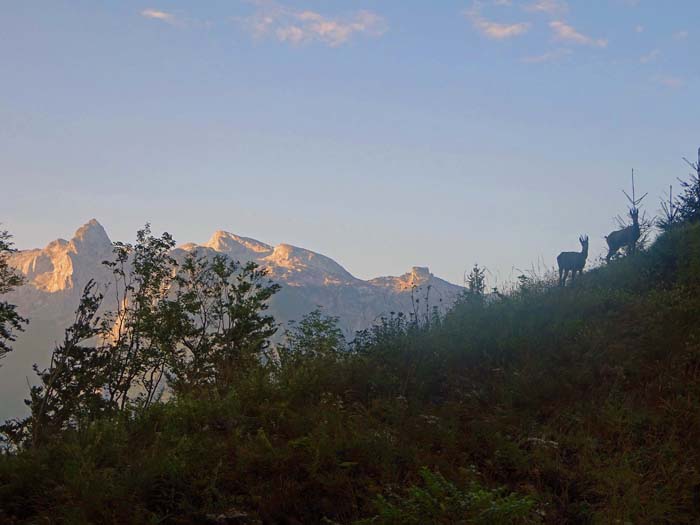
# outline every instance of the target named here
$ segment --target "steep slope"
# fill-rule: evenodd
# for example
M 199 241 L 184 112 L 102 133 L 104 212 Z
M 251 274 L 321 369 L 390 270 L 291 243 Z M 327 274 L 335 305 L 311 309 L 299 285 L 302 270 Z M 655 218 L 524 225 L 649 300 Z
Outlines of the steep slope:
M 358 353 L 344 356 L 305 354 L 270 375 L 254 374 L 232 387 L 236 395 L 174 398 L 135 417 L 103 422 L 78 432 L 67 432 L 41 450 L 0 458 L 0 497 L 7 515 L 23 523 L 59 521 L 192 524 L 234 515 L 251 523 L 280 523 L 382 525 L 437 523 L 594 524 L 623 523 L 698 524 L 700 520 L 700 224 L 664 233 L 649 250 L 585 273 L 575 286 L 560 289 L 554 282 L 528 282 L 511 294 L 488 301 L 465 298 L 441 322 L 427 328 L 387 324 L 377 329 Z

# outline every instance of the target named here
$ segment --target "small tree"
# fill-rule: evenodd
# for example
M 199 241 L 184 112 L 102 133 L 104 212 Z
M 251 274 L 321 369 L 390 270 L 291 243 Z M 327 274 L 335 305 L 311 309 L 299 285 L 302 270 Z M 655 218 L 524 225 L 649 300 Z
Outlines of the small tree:
M 662 216 L 657 219 L 656 226 L 662 230 L 668 230 L 672 228 L 680 222 L 679 208 L 673 197 L 673 186 L 669 185 L 668 200 L 662 199 L 660 203 Z
M 689 180 L 679 180 L 684 192 L 679 195 L 677 204 L 680 221 L 693 222 L 700 220 L 700 147 L 698 150 L 698 160 L 695 164 L 684 157 L 683 159 L 694 171 L 689 175 Z
M 468 275 L 465 271 L 464 282 L 465 288 L 463 294 L 463 300 L 471 302 L 482 302 L 485 296 L 486 284 L 486 268 L 480 268 L 476 262 Z
M 466 279 L 466 285 L 470 294 L 480 297 L 484 295 L 486 287 L 486 269 L 482 268 L 475 264 L 471 272 Z
M 618 225 L 619 229 L 609 234 L 606 238 L 609 250 L 605 260 L 609 262 L 612 258 L 617 256 L 619 250 L 624 249 L 625 255 L 630 255 L 636 252 L 637 248 L 645 246 L 648 240 L 656 220 L 647 218 L 645 212 L 640 216 L 640 205 L 648 193 L 646 193 L 638 198 L 636 195 L 635 176 L 634 169 L 632 169 L 632 191 L 630 196 L 625 190 L 621 190 L 629 202 L 627 217 L 632 221 L 628 224 L 627 219 L 618 215 L 614 218 Z
M 48 436 L 53 435 L 65 429 L 78 427 L 80 423 L 93 421 L 110 408 L 109 402 L 103 395 L 103 388 L 107 379 L 107 366 L 110 357 L 109 348 L 101 344 L 98 339 L 103 330 L 97 312 L 102 300 L 102 295 L 94 291 L 95 285 L 91 280 L 83 291 L 73 324 L 66 329 L 63 342 L 53 350 L 49 368 L 41 370 L 34 364 L 34 368 L 41 381 L 40 385 L 32 387 L 30 392 L 31 398 L 28 403 L 31 409 L 32 444 L 37 447 Z
M 283 343 L 276 346 L 268 362 L 276 384 L 283 389 L 285 398 L 291 399 L 298 395 L 307 395 L 311 391 L 325 390 L 321 383 L 333 384 L 337 381 L 335 365 L 342 361 L 348 355 L 346 342 L 342 332 L 338 325 L 338 318 L 324 315 L 318 308 L 304 316 L 298 323 L 292 321 L 286 331 Z
M 23 326 L 27 321 L 16 310 L 16 306 L 6 301 L 0 301 L 0 360 L 13 349 L 9 346 L 15 339 L 15 332 L 23 330 Z M 8 293 L 18 286 L 22 285 L 24 281 L 22 277 L 9 263 L 9 255 L 14 252 L 11 236 L 7 231 L 2 230 L 0 233 L 0 295 Z
M 175 280 L 175 296 L 171 303 L 171 317 L 176 325 L 171 332 L 175 334 L 177 347 L 170 362 L 169 381 L 176 391 L 197 390 L 214 384 L 220 393 L 230 388 L 240 374 L 244 374 L 261 362 L 261 357 L 270 344 L 269 340 L 277 329 L 273 317 L 263 313 L 268 307 L 268 301 L 281 287 L 267 279 L 267 270 L 252 262 L 243 265 L 218 254 L 210 260 L 192 253 L 187 256 Z
M 335 357 L 346 349 L 346 342 L 342 332 L 338 325 L 340 318 L 324 315 L 318 307 L 313 311 L 305 315 L 299 323 L 290 322 L 291 327 L 285 332 L 285 350 L 293 356 L 312 357 Z
M 160 391 L 167 361 L 174 350 L 175 340 L 173 332 L 173 311 L 168 299 L 177 264 L 169 252 L 176 244 L 168 232 L 157 238 L 151 234 L 150 225 L 146 224 L 144 228 L 138 231 L 136 244 L 114 243 L 115 260 L 103 263 L 112 269 L 114 277 L 113 287 L 116 301 L 116 310 L 105 314 L 105 337 L 110 343 L 110 360 L 106 388 L 106 393 L 111 403 L 123 410 L 133 400 L 147 407 Z
M 16 447 L 31 446 L 36 447 L 66 429 L 79 427 L 82 423 L 92 421 L 109 409 L 109 404 L 104 397 L 102 388 L 106 380 L 106 366 L 109 361 L 108 348 L 99 343 L 99 335 L 103 330 L 97 313 L 103 296 L 95 291 L 95 283 L 91 280 L 83 291 L 74 321 L 65 331 L 63 342 L 54 348 L 48 368 L 41 370 L 37 364 L 33 367 L 39 379 L 39 384 L 30 388 L 30 399 L 25 401 L 32 414 L 24 419 L 7 421 L 0 429 L 6 440 Z

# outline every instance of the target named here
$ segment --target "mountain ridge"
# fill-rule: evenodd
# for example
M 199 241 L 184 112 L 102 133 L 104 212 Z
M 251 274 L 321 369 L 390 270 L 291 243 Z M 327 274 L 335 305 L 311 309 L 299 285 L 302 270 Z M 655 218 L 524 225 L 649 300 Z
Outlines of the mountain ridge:
M 413 312 L 416 297 L 421 299 L 421 312 L 425 312 L 425 299 L 444 313 L 454 302 L 463 288 L 432 275 L 428 268 L 415 266 L 401 276 L 382 276 L 367 280 L 357 278 L 335 260 L 322 254 L 284 243 L 273 246 L 260 241 L 217 229 L 205 243 L 183 243 L 172 250 L 175 260 L 181 260 L 194 249 L 203 256 L 224 255 L 243 263 L 254 262 L 268 269 L 268 277 L 283 287 L 271 300 L 269 312 L 282 327 L 277 336 L 281 337 L 285 325 L 320 307 L 326 315 L 338 317 L 340 326 L 347 338 L 377 322 L 381 317 L 400 312 Z M 82 290 L 89 281 L 93 280 L 103 287 L 112 282 L 112 271 L 101 263 L 113 256 L 111 239 L 103 226 L 94 218 L 77 229 L 71 240 L 57 239 L 48 243 L 45 247 L 19 251 L 10 256 L 10 264 L 21 272 L 27 282 L 6 296 L 12 304 L 16 304 L 21 315 L 30 319 L 26 332 L 20 334 L 14 351 L 3 362 L 0 372 L 0 397 L 12 400 L 9 414 L 2 411 L 8 409 L 0 406 L 0 416 L 14 416 L 22 408 L 21 399 L 26 393 L 26 377 L 32 377 L 31 366 L 35 363 L 46 363 L 53 345 L 62 338 L 62 329 L 70 324 Z M 112 294 L 106 293 L 104 303 L 106 309 L 114 309 Z
M 338 277 L 350 283 L 386 286 L 386 283 L 395 281 L 402 284 L 402 288 L 397 290 L 405 289 L 407 279 L 423 284 L 434 278 L 445 284 L 459 289 L 459 286 L 434 276 L 427 267 L 414 266 L 407 272 L 399 276 L 380 276 L 365 280 L 352 275 L 348 270 L 331 258 L 323 254 L 283 242 L 274 246 L 249 237 L 245 237 L 223 230 L 216 230 L 208 240 L 201 244 L 189 242 L 178 245 L 173 251 L 209 250 L 226 255 L 239 262 L 255 262 L 273 272 L 274 277 L 284 273 L 281 269 L 296 271 L 303 270 L 318 270 Z M 77 229 L 70 240 L 59 238 L 49 242 L 45 247 L 19 250 L 11 256 L 10 263 L 24 275 L 29 284 L 48 292 L 62 291 L 74 285 L 71 273 L 74 269 L 72 256 L 82 256 L 89 254 L 104 256 L 111 254 L 112 241 L 100 222 L 93 218 Z M 53 274 L 51 279 L 39 276 L 43 274 Z M 48 281 L 55 285 L 51 286 L 43 284 Z M 62 260 L 66 257 L 71 257 L 69 261 Z

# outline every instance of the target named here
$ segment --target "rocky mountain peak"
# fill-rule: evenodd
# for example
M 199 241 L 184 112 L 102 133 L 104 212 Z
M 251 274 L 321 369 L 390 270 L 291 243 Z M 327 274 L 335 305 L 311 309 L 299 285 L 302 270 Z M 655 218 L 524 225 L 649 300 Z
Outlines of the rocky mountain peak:
M 76 251 L 86 249 L 95 252 L 102 252 L 107 249 L 111 250 L 112 243 L 103 226 L 95 219 L 91 219 L 76 231 L 71 242 L 75 245 Z
M 218 229 L 204 246 L 218 252 L 225 253 L 234 259 L 243 261 L 252 260 L 269 255 L 274 250 L 271 246 L 251 238 L 243 237 Z
M 297 319 L 320 304 L 329 314 L 340 316 L 344 327 L 350 331 L 367 327 L 380 313 L 391 311 L 409 311 L 411 295 L 416 287 L 432 284 L 431 295 L 447 307 L 459 291 L 459 287 L 435 277 L 427 267 L 417 266 L 399 277 L 381 277 L 367 281 L 356 278 L 342 266 L 332 259 L 316 252 L 288 244 L 280 244 L 274 247 L 251 238 L 243 237 L 218 229 L 205 244 L 188 243 L 173 252 L 179 257 L 188 251 L 201 250 L 207 257 L 219 253 L 239 262 L 255 262 L 268 270 L 269 278 L 283 285 L 282 292 L 272 301 L 271 310 L 281 320 Z M 22 251 L 12 255 L 11 263 L 27 277 L 27 284 L 16 291 L 17 301 L 24 313 L 31 316 L 47 300 L 48 294 L 58 294 L 50 316 L 48 305 L 41 313 L 49 317 L 69 315 L 75 307 L 73 294 L 78 293 L 89 280 L 93 279 L 100 283 L 109 283 L 112 276 L 102 263 L 111 256 L 112 244 L 105 230 L 97 220 L 92 219 L 77 230 L 70 241 L 56 240 L 43 249 Z M 65 292 L 65 301 L 61 302 L 59 295 Z
M 101 262 L 110 256 L 112 249 L 112 243 L 102 225 L 96 220 L 92 219 L 76 231 L 70 242 L 60 238 L 51 242 L 43 249 L 21 251 L 12 255 L 9 262 L 24 274 L 28 281 L 27 286 L 48 293 L 55 293 L 82 287 L 91 278 L 103 274 Z M 22 288 L 17 293 L 21 295 Z
M 413 266 L 410 275 L 411 279 L 417 284 L 421 284 L 430 280 L 431 274 L 428 267 L 423 267 Z
M 276 246 L 271 254 L 263 260 L 263 264 L 268 264 L 287 269 L 293 269 L 297 271 L 306 270 L 314 270 L 349 280 L 354 280 L 353 276 L 339 264 L 333 260 L 325 256 L 312 251 L 286 244 L 281 244 Z

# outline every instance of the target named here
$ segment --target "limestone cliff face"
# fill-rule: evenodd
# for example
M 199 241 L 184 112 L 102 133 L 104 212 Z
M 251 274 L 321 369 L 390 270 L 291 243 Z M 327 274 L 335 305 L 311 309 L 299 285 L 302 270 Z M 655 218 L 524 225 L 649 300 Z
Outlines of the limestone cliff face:
M 281 321 L 299 318 L 318 305 L 329 314 L 339 316 L 344 329 L 350 334 L 369 325 L 382 315 L 391 312 L 412 311 L 411 295 L 424 297 L 430 287 L 431 303 L 445 309 L 452 303 L 461 288 L 436 277 L 423 267 L 414 267 L 406 274 L 396 277 L 380 277 L 367 281 L 356 278 L 338 263 L 328 257 L 299 247 L 283 244 L 274 247 L 251 238 L 242 237 L 225 231 L 218 231 L 204 244 L 187 243 L 174 250 L 174 256 L 181 257 L 187 252 L 195 250 L 203 254 L 222 254 L 242 262 L 254 261 L 269 270 L 271 278 L 282 285 L 282 291 L 273 301 L 271 312 Z M 110 281 L 110 271 L 101 263 L 112 258 L 112 242 L 99 222 L 93 219 L 77 230 L 70 241 L 59 239 L 49 243 L 45 248 L 17 252 L 9 260 L 26 278 L 26 284 L 9 296 L 24 315 L 54 321 L 70 318 L 77 303 L 77 297 L 90 278 L 107 285 Z
M 462 288 L 435 277 L 427 268 L 417 267 L 399 277 L 381 277 L 367 281 L 356 278 L 338 263 L 323 255 L 284 243 L 273 247 L 262 242 L 223 231 L 218 231 L 204 244 L 189 243 L 179 246 L 173 253 L 177 260 L 194 249 L 204 255 L 223 254 L 241 262 L 253 261 L 269 269 L 270 278 L 282 285 L 281 291 L 273 297 L 269 312 L 281 323 L 298 319 L 319 305 L 327 315 L 339 316 L 342 329 L 351 338 L 356 331 L 366 328 L 391 312 L 413 312 L 412 296 L 421 298 L 421 305 L 429 292 L 430 303 L 445 311 L 454 301 Z M 94 219 L 77 230 L 70 241 L 59 239 L 48 244 L 45 248 L 22 251 L 12 255 L 10 261 L 26 278 L 26 283 L 7 297 L 31 322 L 0 369 L 0 398 L 16 395 L 18 401 L 26 390 L 25 376 L 31 376 L 31 363 L 45 364 L 54 342 L 62 338 L 62 330 L 72 319 L 81 291 L 91 278 L 101 284 L 111 283 L 111 272 L 101 263 L 112 258 L 112 242 L 102 226 Z M 0 419 L 5 415 L 0 405 Z
M 63 325 L 72 318 L 81 291 L 91 278 L 100 283 L 109 283 L 111 273 L 101 262 L 112 257 L 112 243 L 102 226 L 94 219 L 77 230 L 70 241 L 59 239 L 51 242 L 45 248 L 17 252 L 10 257 L 10 264 L 17 268 L 26 278 L 26 284 L 8 295 L 7 300 L 18 306 L 21 313 L 33 320 L 49 321 Z M 52 334 L 50 341 L 55 341 L 61 334 Z M 27 327 L 28 334 L 35 329 Z M 26 337 L 21 335 L 20 344 Z
M 102 261 L 110 257 L 112 244 L 104 229 L 94 218 L 77 230 L 70 241 L 59 239 L 52 242 L 43 249 L 28 250 L 16 253 L 10 259 L 10 263 L 22 272 L 27 279 L 29 286 L 46 293 L 56 293 L 63 292 L 84 286 L 89 278 L 98 277 L 105 272 L 100 267 Z

